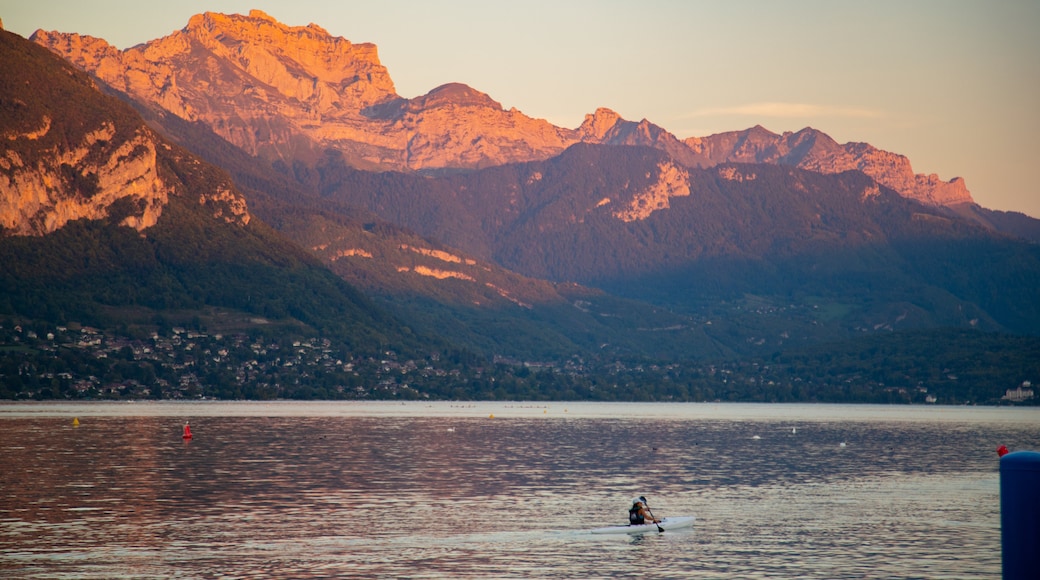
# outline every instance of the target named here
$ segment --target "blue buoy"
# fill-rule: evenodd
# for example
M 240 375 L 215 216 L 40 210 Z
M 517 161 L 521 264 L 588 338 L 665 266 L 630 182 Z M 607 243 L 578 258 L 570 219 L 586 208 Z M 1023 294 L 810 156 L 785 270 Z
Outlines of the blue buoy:
M 1018 451 L 1003 455 L 1000 460 L 1000 496 L 1003 580 L 1035 580 L 1040 569 L 1040 492 L 1040 452 L 1028 451 Z

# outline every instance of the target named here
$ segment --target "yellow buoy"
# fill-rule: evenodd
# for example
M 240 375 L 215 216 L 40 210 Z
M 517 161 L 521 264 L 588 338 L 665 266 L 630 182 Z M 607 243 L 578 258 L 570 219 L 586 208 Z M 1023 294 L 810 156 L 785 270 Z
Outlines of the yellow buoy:
M 490 414 L 489 418 L 493 418 L 492 419 L 494 418 L 494 414 Z
M 80 423 L 79 422 L 78 418 L 74 418 L 73 422 L 73 426 L 78 427 Z

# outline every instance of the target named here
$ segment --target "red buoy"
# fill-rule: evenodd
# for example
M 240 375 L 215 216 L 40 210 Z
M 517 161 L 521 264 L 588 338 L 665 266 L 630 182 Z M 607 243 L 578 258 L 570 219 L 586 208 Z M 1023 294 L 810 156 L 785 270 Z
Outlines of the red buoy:
M 187 440 L 192 439 L 192 435 L 189 424 L 188 425 L 187 421 L 184 427 L 182 438 L 183 439 Z
M 1010 452 L 1009 451 L 1008 448 L 1004 445 L 1000 445 L 997 449 L 998 457 L 1002 457 Z

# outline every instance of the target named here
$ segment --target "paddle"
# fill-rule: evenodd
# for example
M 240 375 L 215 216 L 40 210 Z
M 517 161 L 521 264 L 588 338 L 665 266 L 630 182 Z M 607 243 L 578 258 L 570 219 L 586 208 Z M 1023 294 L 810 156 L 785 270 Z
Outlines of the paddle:
M 651 511 L 647 502 L 646 498 L 640 495 L 640 499 L 647 510 L 651 518 L 657 526 L 659 533 L 663 533 L 665 531 L 656 520 Z

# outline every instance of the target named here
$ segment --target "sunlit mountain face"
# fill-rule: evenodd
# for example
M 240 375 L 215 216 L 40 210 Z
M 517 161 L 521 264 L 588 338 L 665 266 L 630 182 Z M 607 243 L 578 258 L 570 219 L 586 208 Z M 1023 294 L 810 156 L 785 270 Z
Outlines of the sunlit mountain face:
M 166 37 L 119 52 L 103 40 L 74 34 L 38 31 L 32 39 L 56 51 L 115 88 L 189 121 L 203 122 L 217 134 L 252 154 L 274 161 L 314 163 L 328 149 L 336 150 L 354 167 L 382 170 L 427 171 L 476 168 L 550 158 L 574 143 L 651 146 L 665 151 L 678 162 L 688 166 L 706 166 L 724 162 L 781 163 L 827 174 L 859 169 L 900 194 L 934 205 L 955 205 L 973 202 L 962 179 L 944 182 L 936 176 L 915 175 L 906 157 L 876 149 L 865 143 L 839 144 L 812 128 L 778 136 L 760 127 L 682 141 L 650 121 L 630 122 L 608 109 L 598 109 L 573 130 L 528 117 L 516 109 L 506 110 L 489 96 L 463 84 L 447 83 L 411 100 L 397 95 L 388 70 L 379 61 L 376 47 L 332 36 L 319 26 L 290 27 L 255 9 L 248 16 L 205 13 L 192 17 L 185 28 Z

